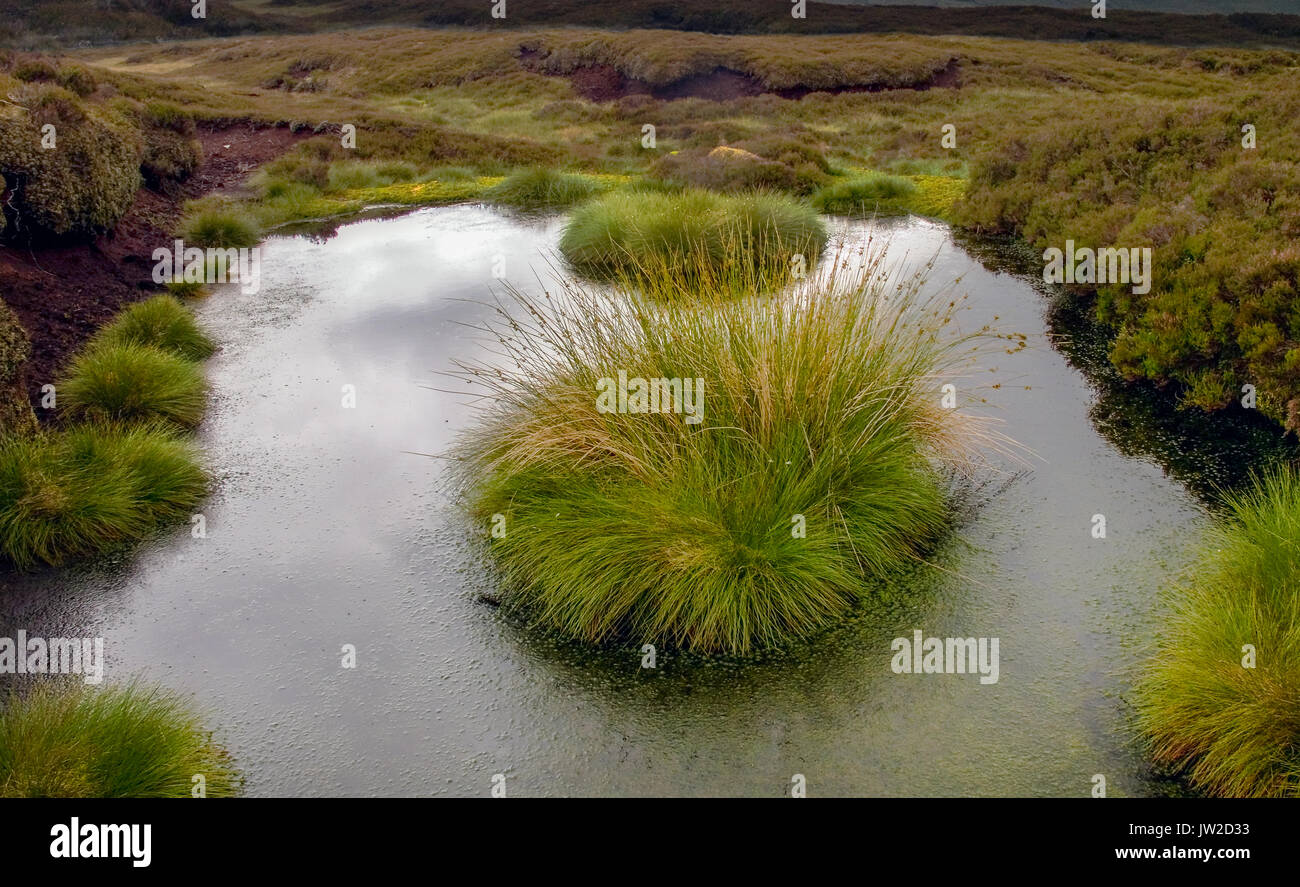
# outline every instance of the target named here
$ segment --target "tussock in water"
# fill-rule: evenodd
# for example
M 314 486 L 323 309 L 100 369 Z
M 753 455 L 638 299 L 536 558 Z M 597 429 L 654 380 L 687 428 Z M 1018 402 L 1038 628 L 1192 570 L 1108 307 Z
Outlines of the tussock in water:
M 713 292 L 698 301 L 629 297 L 572 285 L 543 301 L 516 294 L 498 329 L 505 365 L 464 368 L 467 379 L 486 385 L 493 399 L 478 429 L 465 442 L 465 466 L 473 515 L 489 533 L 503 585 L 502 605 L 561 635 L 592 642 L 664 643 L 706 652 L 743 653 L 813 635 L 840 620 L 881 580 L 915 564 L 949 524 L 945 468 L 965 470 L 977 463 L 981 443 L 996 443 L 998 437 L 978 421 L 941 407 L 937 375 L 964 358 L 963 339 L 939 337 L 951 303 L 937 305 L 917 296 L 926 271 L 907 279 L 887 277 L 877 256 L 856 280 L 824 280 L 767 300 Z M 676 409 L 674 381 L 693 380 L 693 410 Z M 659 389 L 659 410 L 632 391 L 637 380 Z
M 1266 474 L 1253 490 L 1228 498 L 1229 521 L 1209 532 L 1201 561 L 1187 583 L 1171 592 L 1172 615 L 1162 633 L 1159 652 L 1149 663 L 1136 693 L 1139 716 L 1156 761 L 1184 770 L 1192 783 L 1209 794 L 1229 797 L 1300 796 L 1300 476 L 1293 467 Z

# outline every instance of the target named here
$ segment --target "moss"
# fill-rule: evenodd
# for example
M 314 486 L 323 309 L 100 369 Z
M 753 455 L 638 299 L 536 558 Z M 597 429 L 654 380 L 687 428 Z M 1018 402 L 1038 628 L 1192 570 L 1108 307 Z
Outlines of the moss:
M 183 181 L 197 168 L 202 158 L 201 148 L 195 136 L 196 131 L 192 116 L 176 106 L 161 102 L 150 102 L 137 112 L 143 143 L 140 170 L 147 185 L 156 189 L 170 182 Z
M 26 332 L 7 305 L 0 301 L 0 437 L 34 431 L 36 427 L 36 420 L 21 382 L 21 370 L 30 355 L 30 343 Z
M 139 162 L 141 147 L 138 135 L 130 123 L 106 108 L 88 106 L 63 88 L 46 84 L 33 84 L 15 94 L 15 101 L 0 116 L 0 172 L 12 188 L 7 209 L 11 235 L 17 231 L 62 235 L 86 235 L 110 230 L 131 206 L 140 183 Z M 55 148 L 42 148 L 45 125 L 52 125 Z

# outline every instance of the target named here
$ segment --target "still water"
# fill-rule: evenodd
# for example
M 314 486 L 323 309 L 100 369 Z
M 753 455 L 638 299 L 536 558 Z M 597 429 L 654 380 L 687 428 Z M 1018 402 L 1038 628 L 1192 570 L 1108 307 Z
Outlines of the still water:
M 1208 513 L 1197 494 L 1236 462 L 1224 443 L 1206 457 L 1204 446 L 1075 368 L 1089 361 L 1083 322 L 1062 312 L 1000 252 L 956 243 L 946 226 L 918 219 L 837 223 L 846 243 L 887 236 L 897 263 L 937 258 L 933 281 L 970 295 L 960 323 L 1023 333 L 1030 344 L 959 384 L 976 386 L 1005 432 L 1029 450 L 1028 470 L 995 485 L 903 604 L 877 606 L 803 648 L 751 662 L 688 660 L 660 650 L 657 670 L 642 669 L 639 650 L 591 651 L 533 636 L 480 598 L 494 592 L 491 575 L 449 492 L 445 454 L 475 411 L 443 371 L 484 355 L 483 337 L 471 327 L 487 318 L 494 262 L 523 290 L 540 290 L 563 221 L 518 219 L 480 206 L 456 206 L 349 224 L 329 238 L 275 237 L 264 244 L 261 292 L 219 287 L 196 310 L 222 348 L 207 366 L 214 394 L 199 437 L 219 486 L 204 508 L 206 539 L 181 529 L 129 555 L 77 570 L 0 577 L 0 635 L 103 636 L 110 681 L 142 676 L 193 696 L 244 771 L 250 795 L 486 795 L 500 772 L 511 795 L 783 795 L 802 773 L 810 795 L 1089 795 L 1094 774 L 1105 774 L 1112 797 L 1178 790 L 1147 772 L 1129 727 L 1125 691 L 1159 621 L 1158 588 L 1186 564 Z M 1000 680 L 985 686 L 973 675 L 895 675 L 889 641 L 917 629 L 928 635 L 1000 638 Z M 1092 538 L 1094 514 L 1106 515 L 1106 539 Z M 347 644 L 357 648 L 357 668 L 339 667 Z M 343 408 L 344 386 L 354 386 L 356 408 Z

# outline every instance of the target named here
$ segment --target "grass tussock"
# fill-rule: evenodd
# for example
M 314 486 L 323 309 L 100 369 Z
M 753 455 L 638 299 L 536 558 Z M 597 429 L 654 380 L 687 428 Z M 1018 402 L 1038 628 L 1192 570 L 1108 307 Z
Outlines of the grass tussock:
M 100 331 L 92 342 L 92 348 L 126 345 L 152 346 L 190 361 L 198 361 L 208 358 L 216 349 L 211 340 L 198 326 L 191 312 L 171 294 L 156 296 L 128 307 L 118 314 L 114 321 Z
M 915 184 L 905 177 L 879 173 L 873 173 L 838 182 L 819 191 L 813 198 L 813 204 L 823 213 L 869 213 L 882 201 L 894 201 L 910 197 L 916 190 Z
M 42 682 L 22 696 L 10 694 L 0 710 L 0 797 L 118 798 L 123 797 L 192 797 L 194 775 L 204 776 L 206 797 L 229 797 L 238 794 L 242 782 L 226 751 L 217 744 L 186 700 L 161 690 L 136 685 L 97 688 L 73 682 L 58 687 Z
M 0 441 L 0 555 L 25 569 L 41 563 L 54 565 L 142 539 L 162 526 L 188 518 L 206 493 L 207 479 L 193 446 L 169 428 L 149 425 L 123 426 L 92 424 Z
M 742 654 L 808 637 L 833 625 L 873 592 L 872 583 L 916 564 L 949 523 L 944 465 L 969 468 L 994 433 L 966 415 L 939 407 L 940 376 L 960 361 L 964 339 L 939 335 L 951 306 L 918 296 L 927 268 L 909 277 L 887 276 L 877 255 L 851 280 L 834 274 L 772 299 L 739 299 L 723 292 L 692 302 L 622 296 L 571 284 L 545 301 L 514 294 L 511 305 L 499 307 L 503 363 L 464 369 L 467 380 L 485 385 L 493 403 L 464 447 L 472 513 L 486 527 L 501 525 L 490 546 L 504 584 L 503 606 L 562 636 L 593 642 L 665 643 L 704 652 Z M 597 394 L 622 372 L 629 378 L 696 380 L 698 423 L 687 422 L 690 400 L 662 394 L 660 412 L 603 410 Z
M 192 246 L 226 248 L 249 248 L 255 246 L 262 237 L 259 223 L 248 213 L 237 208 L 201 204 L 196 211 L 188 214 L 181 224 L 181 233 L 187 244 Z
M 605 189 L 606 185 L 593 177 L 542 168 L 530 168 L 513 173 L 485 192 L 484 196 L 488 201 L 524 209 L 537 209 L 553 207 L 566 207 L 586 200 Z
M 1187 584 L 1171 595 L 1173 613 L 1162 634 L 1159 652 L 1148 664 L 1136 695 L 1140 722 L 1158 762 L 1185 771 L 1192 784 L 1212 795 L 1232 797 L 1300 796 L 1300 594 L 1300 474 L 1292 467 L 1265 474 L 1254 489 L 1228 498 L 1229 521 L 1212 530 L 1203 545 L 1205 555 Z M 1244 667 L 1245 645 L 1253 645 L 1257 657 L 1253 668 Z
M 637 189 L 614 192 L 579 208 L 567 224 L 559 244 L 560 251 L 574 269 L 593 278 L 634 283 L 640 288 L 679 283 L 681 289 L 703 291 L 732 281 L 745 284 L 745 288 L 727 287 L 733 294 L 775 288 L 789 281 L 798 268 L 811 269 L 825 246 L 827 235 L 823 221 L 806 205 L 780 195 L 758 193 L 730 196 L 699 190 L 668 193 Z
M 130 342 L 104 342 L 90 346 L 72 362 L 65 379 L 56 386 L 60 405 L 68 416 L 78 420 L 136 422 L 163 421 L 185 429 L 195 428 L 203 417 L 207 386 L 201 370 L 194 362 L 158 347 Z

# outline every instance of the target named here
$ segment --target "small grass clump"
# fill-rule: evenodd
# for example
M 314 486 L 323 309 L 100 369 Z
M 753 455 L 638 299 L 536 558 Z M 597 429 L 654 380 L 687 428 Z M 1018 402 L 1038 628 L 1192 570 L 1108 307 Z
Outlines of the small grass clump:
M 207 479 L 192 445 L 167 427 L 154 425 L 123 426 L 91 424 L 29 436 L 13 436 L 0 441 L 0 556 L 23 569 L 42 563 L 55 565 L 141 539 L 165 524 L 188 518 L 206 493 Z
M 492 398 L 482 425 L 463 442 L 471 511 L 484 527 L 500 526 L 489 544 L 502 578 L 503 607 L 563 636 L 589 642 L 664 643 L 706 653 L 743 654 L 809 637 L 846 617 L 885 578 L 916 565 L 949 524 L 946 466 L 970 466 L 980 437 L 977 420 L 940 407 L 936 377 L 958 358 L 960 336 L 946 342 L 937 333 L 951 307 L 917 297 L 925 271 L 908 280 L 886 274 L 876 259 L 854 281 L 825 279 L 769 299 L 738 299 L 720 292 L 691 301 L 630 296 L 572 284 L 545 301 L 515 293 L 494 330 L 507 358 L 502 365 L 464 367 L 466 380 L 486 385 Z M 671 380 L 647 399 L 616 408 L 613 391 L 619 379 Z
M 121 345 L 153 346 L 187 360 L 196 361 L 206 359 L 216 350 L 210 338 L 200 330 L 191 312 L 172 295 L 166 294 L 156 296 L 127 308 L 97 334 L 91 348 Z
M 1229 521 L 1211 531 L 1203 546 L 1205 554 L 1186 587 L 1177 588 L 1172 597 L 1172 616 L 1162 634 L 1158 653 L 1148 664 L 1135 696 L 1140 722 L 1157 762 L 1184 771 L 1192 784 L 1211 795 L 1233 797 L 1300 796 L 1300 473 L 1291 467 L 1266 473 L 1252 490 L 1227 497 Z M 1244 645 L 1253 645 L 1257 659 L 1247 668 Z
M 204 776 L 206 797 L 230 797 L 239 794 L 242 781 L 227 752 L 215 742 L 187 701 L 165 691 L 136 685 L 96 688 L 73 682 L 57 688 L 48 682 L 38 684 L 22 696 L 11 693 L 0 708 L 0 797 L 120 798 L 125 797 L 192 797 L 194 775 Z
M 237 208 L 217 206 L 202 206 L 184 219 L 181 226 L 182 235 L 187 244 L 200 247 L 235 248 L 247 248 L 255 246 L 261 238 L 260 226 L 254 218 Z
M 754 193 L 731 196 L 700 190 L 669 193 L 641 190 L 620 190 L 579 208 L 568 222 L 558 248 L 574 269 L 590 277 L 656 287 L 662 278 L 679 281 L 686 290 L 717 290 L 721 284 L 734 283 L 732 293 L 771 289 L 788 281 L 799 262 L 810 272 L 828 238 L 823 222 L 809 206 L 776 194 Z
M 604 189 L 603 185 L 592 177 L 542 168 L 530 168 L 515 172 L 485 192 L 484 197 L 488 201 L 524 209 L 535 209 L 570 206 L 587 199 Z
M 817 192 L 811 200 L 820 212 L 843 214 L 870 214 L 883 202 L 903 200 L 911 196 L 916 190 L 915 184 L 905 177 L 880 173 L 871 173 L 831 184 Z
M 94 344 L 73 360 L 66 377 L 56 387 L 60 404 L 73 419 L 95 421 L 164 421 L 186 429 L 197 427 L 202 418 L 206 396 L 206 383 L 200 368 L 193 362 L 156 346 L 126 342 L 102 342 Z

